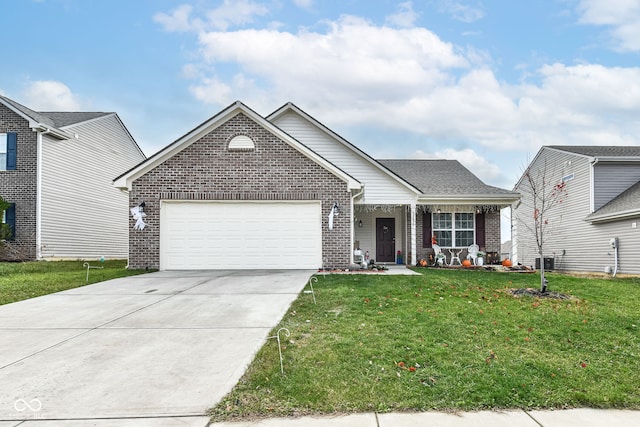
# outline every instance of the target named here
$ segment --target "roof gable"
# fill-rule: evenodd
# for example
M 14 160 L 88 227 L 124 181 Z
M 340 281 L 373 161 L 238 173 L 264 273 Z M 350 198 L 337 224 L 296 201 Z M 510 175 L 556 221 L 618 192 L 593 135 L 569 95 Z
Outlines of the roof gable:
M 400 184 L 416 195 L 421 191 L 411 183 L 407 181 L 384 165 L 332 130 L 294 104 L 290 102 L 284 105 L 266 117 L 270 122 L 275 123 L 282 117 L 289 113 L 293 113 L 299 116 L 304 120 L 309 123 L 319 131 L 338 143 L 357 156 L 358 156 L 392 180 Z
M 235 116 L 242 113 L 271 133 L 310 159 L 346 182 L 349 189 L 358 189 L 362 186 L 357 180 L 322 157 L 255 112 L 240 101 L 236 101 L 225 109 L 193 129 L 146 160 L 118 177 L 114 181 L 114 185 L 120 188 L 131 189 L 132 182 L 170 158 L 174 156 Z

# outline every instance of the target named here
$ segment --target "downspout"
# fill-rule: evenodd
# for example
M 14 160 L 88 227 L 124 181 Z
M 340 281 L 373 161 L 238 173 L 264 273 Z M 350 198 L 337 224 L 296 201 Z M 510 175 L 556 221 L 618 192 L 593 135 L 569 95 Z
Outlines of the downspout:
M 417 265 L 417 247 L 416 224 L 416 204 L 412 203 L 410 206 L 411 228 L 411 260 L 409 263 L 408 254 L 405 254 L 405 265 L 409 266 L 410 265 Z
M 354 252 L 355 231 L 354 216 L 354 202 L 356 198 L 364 194 L 364 185 L 359 193 L 353 194 L 350 200 L 351 215 L 350 222 L 351 231 L 349 255 L 350 257 L 350 265 L 354 264 L 353 252 Z
M 37 132 L 37 148 L 36 193 L 36 260 L 42 260 L 42 238 L 41 234 L 42 212 L 42 177 L 43 161 L 42 157 L 43 149 L 43 135 L 51 133 L 51 129 L 47 128 L 42 132 Z
M 598 158 L 593 158 L 590 163 L 591 163 L 590 174 L 590 213 L 593 213 L 595 210 L 595 174 L 595 167 L 599 160 Z

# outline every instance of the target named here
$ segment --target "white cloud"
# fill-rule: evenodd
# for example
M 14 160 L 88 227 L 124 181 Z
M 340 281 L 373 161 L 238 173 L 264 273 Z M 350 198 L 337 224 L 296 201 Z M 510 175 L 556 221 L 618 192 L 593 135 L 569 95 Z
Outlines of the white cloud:
M 63 83 L 56 81 L 46 80 L 44 81 L 36 81 L 30 82 L 24 92 L 25 103 L 35 110 L 48 111 L 76 111 L 81 109 L 81 103 L 77 96 L 72 93 L 69 87 Z
M 403 3 L 398 4 L 398 12 L 395 13 L 386 17 L 386 22 L 394 26 L 402 28 L 410 28 L 414 26 L 415 22 L 419 16 L 419 14 L 413 10 L 413 6 L 411 0 Z
M 450 0 L 441 0 L 439 6 L 440 10 L 451 15 L 453 19 L 467 23 L 471 23 L 481 19 L 485 16 L 485 14 L 481 7 L 473 7 L 458 1 Z
M 451 44 L 442 42 L 435 34 L 423 28 L 397 29 L 376 26 L 359 18 L 344 16 L 337 21 L 328 23 L 329 27 L 326 33 L 303 31 L 295 34 L 273 30 L 246 30 L 231 32 L 215 32 L 203 33 L 199 36 L 203 60 L 211 64 L 231 63 L 237 65 L 243 74 L 257 77 L 277 96 L 287 99 L 314 99 L 315 103 L 333 106 L 342 103 L 390 101 L 403 99 L 415 93 L 417 87 L 427 90 L 444 83 L 451 78 L 445 70 L 467 67 L 468 63 Z
M 168 14 L 160 12 L 154 15 L 154 21 L 162 25 L 165 31 L 174 32 L 181 32 L 215 30 L 225 31 L 233 26 L 241 26 L 252 23 L 255 17 L 267 15 L 269 11 L 265 5 L 249 0 L 224 0 L 218 7 L 201 12 L 205 18 L 193 17 L 194 11 L 193 6 L 186 4 L 181 5 Z
M 158 13 L 153 17 L 154 21 L 162 25 L 165 31 L 174 32 L 184 32 L 191 31 L 201 26 L 202 21 L 198 20 L 194 21 L 191 20 L 192 6 L 185 4 L 179 6 L 169 14 L 162 13 Z
M 580 22 L 584 24 L 609 27 L 615 50 L 636 52 L 640 50 L 640 3 L 636 0 L 581 0 L 577 9 L 581 15 Z
M 293 0 L 293 3 L 298 7 L 305 9 L 311 9 L 313 5 L 314 1 L 315 0 Z

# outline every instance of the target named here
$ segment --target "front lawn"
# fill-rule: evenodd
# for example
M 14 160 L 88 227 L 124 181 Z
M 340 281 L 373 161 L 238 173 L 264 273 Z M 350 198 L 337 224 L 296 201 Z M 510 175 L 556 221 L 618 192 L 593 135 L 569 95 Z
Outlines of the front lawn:
M 275 331 L 286 326 L 292 336 L 283 339 L 284 375 L 281 375 L 276 340 L 269 340 L 260 351 L 239 384 L 211 412 L 215 421 L 235 418 L 374 411 L 468 410 L 494 408 L 564 408 L 569 407 L 640 408 L 640 279 L 587 279 L 548 273 L 550 290 L 573 296 L 570 301 L 513 297 L 508 290 L 515 288 L 538 288 L 538 274 L 500 273 L 421 269 L 422 276 L 360 275 L 329 275 L 315 283 L 317 306 L 309 294 L 301 294 Z
M 42 262 L 8 263 L 0 263 L 0 305 L 6 304 L 43 295 L 57 292 L 85 285 L 87 268 L 83 267 L 84 261 L 68 261 Z M 91 269 L 89 275 L 89 284 L 116 278 L 140 274 L 146 272 L 142 270 L 126 270 L 127 260 L 110 260 L 102 263 L 95 261 L 89 262 L 89 266 L 104 267 L 100 269 Z

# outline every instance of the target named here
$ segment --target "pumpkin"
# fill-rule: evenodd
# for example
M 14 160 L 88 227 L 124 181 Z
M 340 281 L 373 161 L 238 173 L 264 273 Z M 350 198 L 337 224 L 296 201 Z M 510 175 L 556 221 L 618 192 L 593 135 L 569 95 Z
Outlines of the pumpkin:
M 462 266 L 465 267 L 470 267 L 471 265 L 471 261 L 467 259 L 466 259 L 462 261 Z
M 502 261 L 502 266 L 505 267 L 511 267 L 512 265 L 512 264 L 511 260 L 507 259 L 506 259 Z
M 422 267 L 426 267 L 427 265 L 427 261 L 424 259 L 420 259 L 419 264 Z

